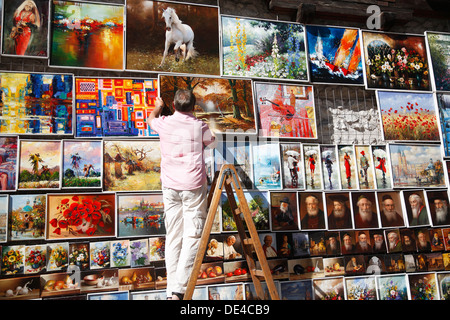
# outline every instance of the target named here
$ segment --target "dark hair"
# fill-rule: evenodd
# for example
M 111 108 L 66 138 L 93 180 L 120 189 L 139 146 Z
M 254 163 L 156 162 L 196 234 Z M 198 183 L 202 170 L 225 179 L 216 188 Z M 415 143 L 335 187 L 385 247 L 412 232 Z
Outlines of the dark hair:
M 193 111 L 196 101 L 196 100 L 195 96 L 192 91 L 185 89 L 179 89 L 175 94 L 173 103 L 175 110 L 179 111 L 180 112 L 189 112 Z

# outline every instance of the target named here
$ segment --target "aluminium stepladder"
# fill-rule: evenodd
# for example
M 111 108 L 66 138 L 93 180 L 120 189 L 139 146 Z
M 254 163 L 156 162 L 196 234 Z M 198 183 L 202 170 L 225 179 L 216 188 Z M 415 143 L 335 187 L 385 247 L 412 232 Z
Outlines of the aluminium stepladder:
M 264 291 L 261 284 L 261 278 L 264 279 L 269 293 L 272 300 L 280 300 L 274 283 L 271 271 L 268 265 L 256 228 L 252 219 L 250 211 L 234 165 L 225 164 L 215 174 L 208 197 L 208 213 L 191 274 L 188 283 L 186 291 L 184 296 L 184 300 L 191 300 L 193 294 L 209 239 L 212 227 L 222 193 L 224 188 L 226 193 L 233 215 L 241 242 L 248 267 L 255 289 L 257 295 L 260 300 L 264 300 Z M 256 262 L 254 258 L 253 252 L 255 252 L 260 265 L 261 269 L 256 269 Z M 239 205 L 237 204 L 234 194 L 233 187 L 235 191 L 238 199 Z M 247 235 L 244 225 L 244 220 L 249 234 Z

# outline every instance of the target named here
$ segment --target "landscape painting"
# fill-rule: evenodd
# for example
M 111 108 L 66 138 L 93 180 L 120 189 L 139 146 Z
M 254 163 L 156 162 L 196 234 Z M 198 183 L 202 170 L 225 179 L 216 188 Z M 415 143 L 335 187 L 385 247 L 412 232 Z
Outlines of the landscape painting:
M 360 41 L 358 29 L 308 25 L 306 29 L 308 48 L 308 59 L 312 82 L 351 84 L 363 85 L 364 83 Z
M 259 118 L 259 135 L 266 137 L 295 138 L 317 138 L 317 134 L 314 103 L 313 87 L 309 86 L 285 85 L 281 84 L 255 83 L 255 99 L 258 110 Z
M 61 189 L 61 173 L 60 175 L 61 166 L 62 152 L 61 148 L 62 142 L 59 140 L 20 140 L 20 149 L 18 172 L 18 189 L 24 190 L 35 189 Z
M 126 5 L 127 22 L 126 27 L 126 69 L 131 70 L 212 75 L 220 75 L 219 20 L 219 8 L 215 6 L 210 6 L 161 1 L 141 0 L 127 0 Z
M 161 190 L 160 172 L 161 170 L 161 154 L 159 141 L 145 140 L 104 140 L 103 151 L 103 161 L 104 167 L 103 182 L 104 190 L 111 191 L 142 191 Z
M 26 134 L 67 135 L 72 134 L 72 97 L 73 75 L 63 74 L 50 74 L 1 72 L 0 77 L 1 85 L 0 89 L 2 97 L 0 104 L 0 133 L 5 134 Z
M 301 24 L 278 21 L 263 20 L 221 15 L 222 35 L 222 53 L 223 57 L 222 74 L 226 76 L 239 76 L 253 78 L 258 78 L 291 80 L 308 81 L 307 62 L 306 63 L 305 29 Z
M 62 188 L 97 188 L 102 187 L 102 177 L 103 165 L 102 158 L 103 154 L 102 149 L 102 141 L 65 140 L 63 140 L 63 167 Z
M 61 1 L 53 0 L 53 6 L 51 24 L 51 38 L 50 65 L 71 68 L 91 68 L 120 70 L 124 69 L 124 5 L 82 2 L 74 1 Z
M 42 240 L 45 238 L 46 218 L 46 194 L 30 194 L 16 195 L 10 195 L 10 208 L 11 212 L 10 217 L 10 226 L 11 228 L 10 241 L 36 240 Z
M 194 108 L 194 115 L 199 119 L 207 123 L 211 130 L 218 133 L 243 134 L 256 134 L 255 109 L 253 103 L 253 93 L 251 80 L 225 78 L 205 77 L 174 76 L 160 75 L 159 82 L 159 93 L 165 104 L 168 107 L 173 111 L 173 100 L 175 93 L 178 89 L 184 89 L 191 90 L 196 97 L 196 104 Z
M 434 89 L 437 91 L 450 91 L 450 33 L 443 33 L 429 32 L 425 32 L 428 46 L 431 63 L 431 69 L 434 79 Z

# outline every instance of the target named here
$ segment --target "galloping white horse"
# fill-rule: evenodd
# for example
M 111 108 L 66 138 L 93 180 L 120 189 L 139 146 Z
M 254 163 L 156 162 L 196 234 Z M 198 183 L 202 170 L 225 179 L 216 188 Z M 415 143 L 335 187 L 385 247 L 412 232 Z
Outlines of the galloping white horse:
M 192 29 L 189 25 L 183 24 L 177 15 L 174 9 L 170 7 L 163 11 L 162 17 L 165 19 L 166 27 L 166 33 L 165 48 L 163 57 L 160 66 L 162 66 L 168 53 L 169 48 L 171 44 L 175 44 L 174 50 L 176 57 L 176 61 L 179 61 L 180 52 L 182 46 L 184 45 L 184 60 L 188 60 L 190 58 L 195 57 L 197 53 L 193 45 L 194 33 Z

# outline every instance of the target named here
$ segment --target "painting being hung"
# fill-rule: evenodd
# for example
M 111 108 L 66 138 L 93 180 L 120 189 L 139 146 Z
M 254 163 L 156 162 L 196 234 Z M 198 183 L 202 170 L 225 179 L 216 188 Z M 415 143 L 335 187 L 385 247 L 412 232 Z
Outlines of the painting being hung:
M 196 97 L 196 104 L 194 108 L 194 115 L 208 124 L 209 128 L 217 133 L 248 134 L 255 134 L 256 130 L 255 113 L 252 95 L 252 85 L 251 80 L 210 77 L 199 77 L 177 76 L 160 75 L 159 80 L 159 92 L 161 97 L 167 106 L 172 108 L 175 91 L 178 89 L 187 89 L 192 91 Z
M 184 73 L 191 74 L 220 75 L 219 22 L 219 7 L 212 6 L 188 4 L 172 2 L 144 0 L 127 0 L 126 5 L 127 22 L 126 27 L 126 69 L 131 70 Z
M 306 30 L 308 49 L 308 59 L 311 75 L 311 82 L 352 84 L 363 85 L 364 83 L 360 42 L 358 29 L 307 25 Z
M 261 20 L 221 15 L 222 35 L 223 59 L 222 74 L 228 76 L 239 76 L 257 78 L 308 81 L 305 42 L 305 30 L 304 26 L 300 24 L 277 21 Z
M 124 39 L 123 35 L 124 31 L 124 7 L 121 5 L 68 1 L 59 1 L 53 0 L 53 7 L 51 23 L 51 39 L 50 65 L 72 68 L 96 68 L 118 70 L 124 70 Z
M 450 34 L 448 33 L 425 32 L 426 36 L 427 42 L 431 63 L 431 69 L 434 79 L 434 84 L 433 88 L 437 91 L 450 91 Z
M 370 31 L 362 31 L 362 35 L 365 70 L 366 76 L 365 83 L 367 89 L 377 89 L 414 90 L 431 91 L 431 86 L 429 74 L 428 59 L 426 50 L 425 37 L 421 35 L 411 35 Z
M 48 55 L 48 34 L 49 0 L 9 0 L 4 2 L 3 13 L 2 40 L 2 54 L 6 55 L 39 58 L 46 58 Z

